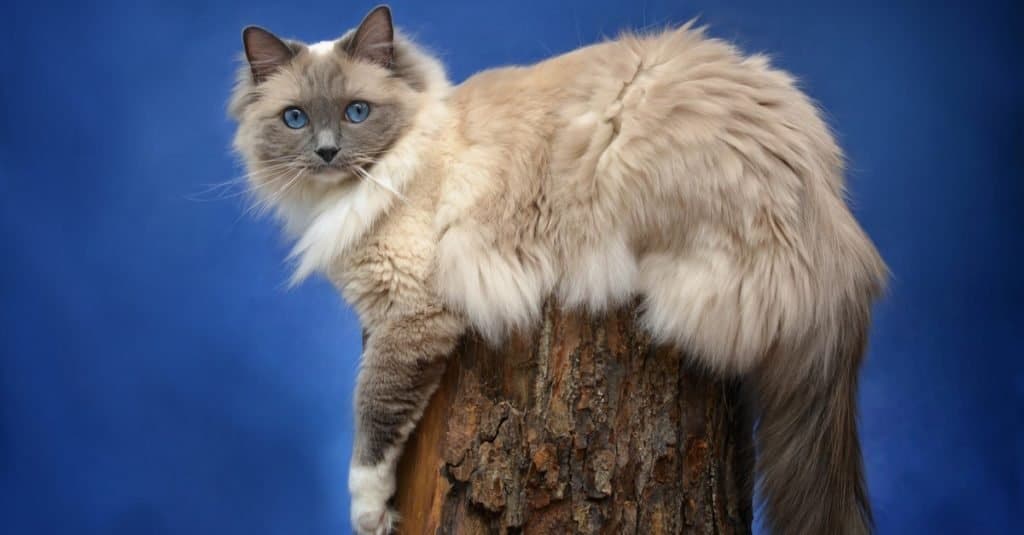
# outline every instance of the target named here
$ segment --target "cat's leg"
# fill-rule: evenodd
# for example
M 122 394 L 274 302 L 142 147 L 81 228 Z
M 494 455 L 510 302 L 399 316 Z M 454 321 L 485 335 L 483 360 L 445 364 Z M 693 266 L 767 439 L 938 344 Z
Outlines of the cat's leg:
M 713 370 L 730 374 L 749 372 L 756 366 L 777 338 L 782 328 L 792 322 L 795 306 L 785 307 L 776 296 L 785 295 L 795 302 L 802 293 L 787 277 L 778 274 L 790 272 L 771 265 L 756 270 L 726 251 L 707 248 L 699 252 L 651 253 L 641 259 L 637 286 L 644 297 L 643 322 L 659 342 L 668 343 L 686 349 L 703 364 Z
M 388 534 L 398 519 L 396 513 L 388 507 L 388 502 L 394 493 L 396 465 L 404 444 L 420 418 L 444 371 L 447 357 L 453 349 L 464 328 L 462 320 L 441 308 L 432 308 L 374 325 L 367 340 L 358 380 L 355 404 L 357 433 L 349 475 L 349 489 L 352 497 L 351 518 L 355 531 L 360 534 Z

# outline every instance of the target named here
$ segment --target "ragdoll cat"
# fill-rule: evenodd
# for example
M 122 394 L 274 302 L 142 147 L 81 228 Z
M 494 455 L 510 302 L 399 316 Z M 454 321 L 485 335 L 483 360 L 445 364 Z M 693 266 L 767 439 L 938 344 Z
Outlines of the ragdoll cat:
M 353 525 L 359 533 L 388 533 L 397 517 L 387 504 L 395 489 L 395 461 L 442 375 L 447 356 L 465 330 L 474 329 L 495 343 L 511 330 L 530 326 L 551 294 L 565 306 L 597 312 L 642 297 L 644 326 L 661 342 L 676 345 L 721 375 L 744 375 L 758 402 L 758 479 L 765 502 L 765 523 L 775 534 L 860 534 L 872 529 L 855 420 L 857 373 L 865 347 L 871 304 L 881 290 L 887 269 L 844 202 L 843 158 L 818 111 L 788 75 L 690 26 L 648 35 L 626 35 L 530 66 L 489 70 L 451 87 L 438 61 L 393 30 L 390 10 L 381 6 L 340 39 L 311 45 L 282 40 L 258 27 L 244 29 L 246 61 L 229 108 L 239 124 L 235 141 L 259 200 L 270 205 L 295 239 L 296 282 L 317 271 L 327 276 L 357 312 L 368 334 L 356 394 L 357 434 L 350 474 Z

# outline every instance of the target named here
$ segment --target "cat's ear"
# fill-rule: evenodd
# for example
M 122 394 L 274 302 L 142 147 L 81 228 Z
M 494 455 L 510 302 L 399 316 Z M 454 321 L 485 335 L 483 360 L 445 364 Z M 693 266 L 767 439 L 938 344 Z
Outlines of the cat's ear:
M 394 32 L 391 11 L 385 4 L 372 9 L 362 22 L 347 45 L 346 50 L 351 57 L 368 61 L 387 68 L 391 67 L 394 51 Z
M 270 32 L 257 26 L 248 26 L 243 31 L 243 42 L 246 55 L 255 84 L 259 84 L 272 74 L 277 69 L 291 60 L 295 54 L 287 44 Z

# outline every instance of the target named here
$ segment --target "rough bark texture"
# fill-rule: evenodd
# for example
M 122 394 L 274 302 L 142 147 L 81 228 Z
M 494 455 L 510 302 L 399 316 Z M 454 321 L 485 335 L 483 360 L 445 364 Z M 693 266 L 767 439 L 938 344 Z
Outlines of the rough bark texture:
M 750 533 L 751 518 L 750 476 L 753 469 L 749 424 L 740 405 L 739 385 L 702 374 L 679 353 L 652 345 L 648 336 L 635 326 L 635 306 L 596 319 L 564 313 L 548 305 L 541 329 L 511 340 L 498 351 L 469 335 L 451 360 L 447 374 L 408 445 L 399 470 L 397 504 L 402 517 L 402 534 L 439 533 L 481 534 L 504 533 L 660 534 L 665 533 Z

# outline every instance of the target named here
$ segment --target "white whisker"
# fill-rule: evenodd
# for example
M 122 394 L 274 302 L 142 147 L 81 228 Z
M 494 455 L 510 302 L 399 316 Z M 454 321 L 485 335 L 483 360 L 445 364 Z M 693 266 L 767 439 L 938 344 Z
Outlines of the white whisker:
M 404 203 L 409 204 L 408 199 L 401 193 L 388 184 L 383 183 L 366 170 L 356 166 L 351 167 L 357 174 L 381 188 L 391 193 Z
M 299 169 L 297 173 L 282 187 L 277 190 L 262 202 L 254 205 L 260 209 L 255 213 L 261 214 L 278 202 L 282 198 L 289 188 L 293 186 L 303 175 L 305 173 L 305 169 Z
M 198 192 L 185 195 L 186 200 L 198 202 L 211 202 L 256 193 L 259 188 L 268 186 L 280 181 L 283 174 L 294 166 L 288 163 L 266 167 L 241 176 L 230 179 L 220 183 L 202 184 L 206 188 Z M 256 186 L 250 185 L 250 182 L 257 179 L 267 179 L 261 184 Z M 242 191 L 230 191 L 236 187 L 240 187 Z M 212 197 L 206 197 L 212 193 Z

